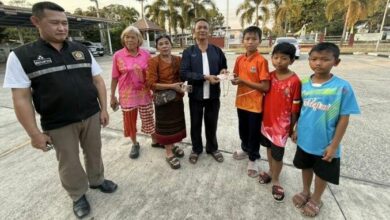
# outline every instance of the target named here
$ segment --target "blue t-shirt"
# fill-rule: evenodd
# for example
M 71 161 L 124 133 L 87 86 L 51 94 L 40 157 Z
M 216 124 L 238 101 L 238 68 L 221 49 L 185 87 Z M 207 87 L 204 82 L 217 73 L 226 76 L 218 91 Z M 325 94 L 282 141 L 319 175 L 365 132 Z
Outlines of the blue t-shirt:
M 354 114 L 359 114 L 360 112 L 352 87 L 348 82 L 334 75 L 328 81 L 322 84 L 313 84 L 311 78 L 302 79 L 302 106 L 297 128 L 298 135 L 297 142 L 301 149 L 310 154 L 321 156 L 323 156 L 325 150 L 330 143 L 331 143 L 334 136 L 337 124 L 340 116 Z M 339 146 L 336 153 L 336 158 L 340 158 L 341 146 Z

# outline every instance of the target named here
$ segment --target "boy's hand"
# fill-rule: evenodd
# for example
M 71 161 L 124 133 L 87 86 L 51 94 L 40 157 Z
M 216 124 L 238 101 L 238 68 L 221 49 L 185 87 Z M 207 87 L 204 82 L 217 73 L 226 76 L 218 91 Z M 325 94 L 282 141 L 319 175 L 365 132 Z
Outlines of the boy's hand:
M 335 155 L 337 150 L 337 147 L 335 147 L 331 145 L 330 145 L 325 149 L 324 154 L 322 160 L 324 160 L 330 162 L 331 162 Z
M 293 131 L 290 135 L 291 140 L 296 144 L 297 142 L 297 131 Z
M 235 78 L 231 80 L 231 83 L 234 85 L 240 85 L 242 83 L 242 79 L 241 81 L 240 77 L 235 77 Z

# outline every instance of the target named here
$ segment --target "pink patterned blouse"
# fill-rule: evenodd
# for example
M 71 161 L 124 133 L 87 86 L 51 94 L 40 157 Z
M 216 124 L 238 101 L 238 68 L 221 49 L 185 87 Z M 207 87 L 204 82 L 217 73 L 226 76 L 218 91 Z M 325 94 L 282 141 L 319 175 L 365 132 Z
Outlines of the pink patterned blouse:
M 150 55 L 147 51 L 139 48 L 136 56 L 131 55 L 128 51 L 126 47 L 114 53 L 113 57 L 112 74 L 112 78 L 118 80 L 119 102 L 123 109 L 135 107 L 150 104 L 152 100 L 151 92 L 146 83 L 146 71 L 149 58 L 150 60 Z

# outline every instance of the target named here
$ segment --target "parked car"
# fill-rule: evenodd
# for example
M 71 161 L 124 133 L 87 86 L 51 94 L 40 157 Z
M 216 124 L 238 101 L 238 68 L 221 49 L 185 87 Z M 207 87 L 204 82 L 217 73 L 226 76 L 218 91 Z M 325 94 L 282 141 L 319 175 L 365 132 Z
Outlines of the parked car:
M 79 41 L 80 43 L 84 45 L 88 48 L 92 55 L 97 56 L 97 55 L 102 56 L 104 55 L 104 49 L 101 43 L 97 43 L 89 41 Z
M 152 47 L 148 47 L 147 43 L 144 41 L 143 45 L 139 48 L 141 48 L 146 50 L 149 51 L 150 54 L 156 54 L 157 51 L 156 48 Z
M 300 48 L 299 43 L 297 39 L 292 37 L 278 37 L 280 38 L 276 38 L 275 42 L 272 48 L 274 48 L 277 44 L 287 42 L 285 43 L 289 43 L 295 46 L 296 50 L 295 57 L 295 59 L 299 59 L 300 55 Z

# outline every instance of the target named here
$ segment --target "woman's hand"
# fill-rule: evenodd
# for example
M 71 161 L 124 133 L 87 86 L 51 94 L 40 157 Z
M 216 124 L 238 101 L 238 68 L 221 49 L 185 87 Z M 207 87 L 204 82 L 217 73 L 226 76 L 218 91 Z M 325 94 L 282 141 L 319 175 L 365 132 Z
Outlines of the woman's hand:
M 179 93 L 184 93 L 183 89 L 182 88 L 183 83 L 181 82 L 177 82 L 179 83 L 173 83 L 172 85 L 172 89 Z
M 114 110 L 112 111 L 117 111 L 119 106 L 119 102 L 116 96 L 114 95 L 115 96 L 111 96 L 110 105 L 110 107 Z

